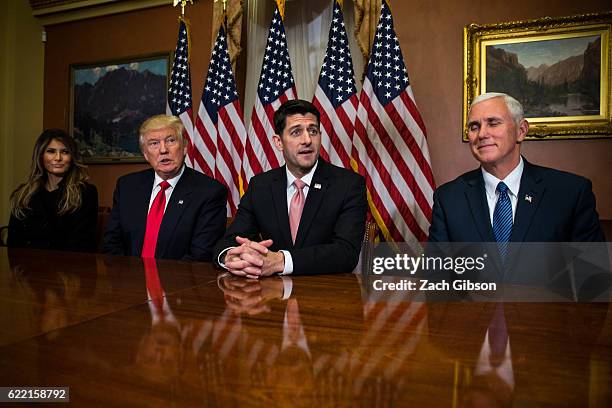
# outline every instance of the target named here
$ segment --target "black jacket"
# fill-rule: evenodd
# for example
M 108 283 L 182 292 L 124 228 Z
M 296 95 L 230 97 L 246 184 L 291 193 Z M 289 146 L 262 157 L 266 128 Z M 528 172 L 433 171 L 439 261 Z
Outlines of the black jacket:
M 74 212 L 62 215 L 57 215 L 57 208 L 64 188 L 62 183 L 56 191 L 49 192 L 42 188 L 33 195 L 29 205 L 30 209 L 26 211 L 26 216 L 22 221 L 11 214 L 9 224 L 8 247 L 20 247 L 41 249 L 89 252 L 96 252 L 96 234 L 98 203 L 98 195 L 96 186 L 86 183 L 81 192 L 83 205 Z

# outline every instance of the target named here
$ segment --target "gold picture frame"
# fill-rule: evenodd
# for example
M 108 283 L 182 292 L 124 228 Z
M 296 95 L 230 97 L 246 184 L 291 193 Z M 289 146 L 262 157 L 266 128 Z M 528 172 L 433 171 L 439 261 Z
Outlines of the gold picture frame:
M 612 52 L 610 40 L 612 23 L 612 12 L 605 12 L 555 18 L 547 18 L 483 25 L 471 24 L 464 27 L 463 139 L 468 141 L 466 125 L 469 107 L 475 97 L 486 92 L 502 92 L 510 94 L 520 101 L 525 108 L 525 115 L 530 124 L 527 140 L 612 138 L 612 67 L 611 60 Z

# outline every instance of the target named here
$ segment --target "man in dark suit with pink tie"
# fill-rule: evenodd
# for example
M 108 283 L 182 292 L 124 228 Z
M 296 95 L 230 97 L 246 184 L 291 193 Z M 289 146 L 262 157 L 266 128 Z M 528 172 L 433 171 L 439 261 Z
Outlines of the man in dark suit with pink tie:
M 367 204 L 364 178 L 350 170 L 331 165 L 318 157 L 321 144 L 320 114 L 316 107 L 309 102 L 301 100 L 291 100 L 281 105 L 274 115 L 275 134 L 273 138 L 274 144 L 284 157 L 285 165 L 253 177 L 241 201 L 235 218 L 225 235 L 216 245 L 214 259 L 234 275 L 255 278 L 276 274 L 306 274 L 351 272 L 357 263 L 364 234 Z

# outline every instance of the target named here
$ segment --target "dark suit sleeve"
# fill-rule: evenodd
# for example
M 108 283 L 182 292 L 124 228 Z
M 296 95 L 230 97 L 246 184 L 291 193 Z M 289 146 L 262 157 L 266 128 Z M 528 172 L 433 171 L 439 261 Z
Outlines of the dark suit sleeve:
M 253 179 L 247 190 L 241 199 L 236 215 L 232 223 L 228 228 L 223 238 L 219 240 L 215 246 L 213 253 L 213 262 L 218 265 L 218 260 L 219 254 L 228 248 L 238 246 L 235 239 L 237 235 L 255 241 L 260 241 L 260 230 L 258 226 L 254 212 L 253 196 L 253 192 L 257 187 L 257 182 Z
M 82 202 L 81 207 L 74 213 L 74 228 L 67 238 L 67 249 L 76 251 L 91 252 L 95 251 L 96 245 L 96 234 L 98 207 L 98 193 L 96 187 L 90 184 L 86 184 L 82 191 Z
M 194 221 L 196 224 L 193 231 L 189 253 L 182 258 L 183 260 L 206 261 L 211 261 L 213 254 L 213 248 L 215 244 L 224 233 L 227 219 L 226 214 L 227 190 L 222 184 L 215 181 L 212 185 L 211 191 L 205 193 L 208 197 L 203 203 L 197 217 Z
M 308 274 L 350 273 L 357 264 L 364 236 L 367 205 L 365 181 L 363 177 L 351 177 L 351 184 L 347 187 L 345 199 L 334 226 L 331 242 L 307 247 L 289 250 L 293 260 L 293 274 L 297 275 Z
M 435 191 L 433 196 L 434 201 L 432 213 L 432 220 L 429 231 L 429 235 L 428 242 L 450 242 L 447 229 L 446 216 L 444 210 L 442 207 L 439 191 Z
M 599 218 L 596 209 L 595 197 L 592 191 L 592 184 L 590 180 L 583 180 L 573 216 L 573 225 L 571 233 L 571 242 L 604 242 L 605 238 L 599 222 Z
M 104 236 L 102 252 L 107 254 L 116 255 L 127 255 L 127 249 L 125 244 L 123 241 L 123 233 L 120 220 L 120 195 L 121 187 L 120 189 L 121 179 L 118 179 L 113 196 L 113 204 L 110 216 L 107 222 L 107 227 Z

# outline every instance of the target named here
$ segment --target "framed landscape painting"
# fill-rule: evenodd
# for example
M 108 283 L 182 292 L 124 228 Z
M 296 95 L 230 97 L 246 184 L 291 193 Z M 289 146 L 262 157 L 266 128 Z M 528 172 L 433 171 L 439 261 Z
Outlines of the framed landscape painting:
M 611 58 L 610 38 L 612 21 L 612 12 L 557 18 L 550 18 L 486 25 L 471 24 L 464 28 L 464 76 L 463 139 L 468 140 L 465 127 L 470 103 L 477 95 L 487 92 L 503 92 L 515 97 L 523 105 L 526 118 L 530 124 L 528 139 L 564 139 L 612 137 Z
M 71 65 L 71 99 L 70 130 L 76 141 L 82 156 L 87 163 L 112 163 L 121 161 L 144 162 L 138 143 L 138 130 L 143 121 L 150 116 L 165 113 L 170 53 L 165 53 L 141 57 L 91 64 Z

